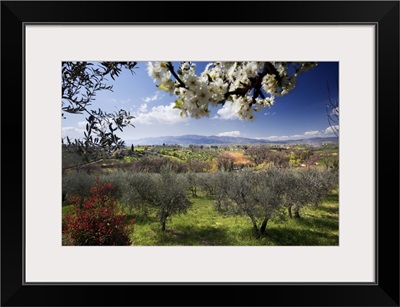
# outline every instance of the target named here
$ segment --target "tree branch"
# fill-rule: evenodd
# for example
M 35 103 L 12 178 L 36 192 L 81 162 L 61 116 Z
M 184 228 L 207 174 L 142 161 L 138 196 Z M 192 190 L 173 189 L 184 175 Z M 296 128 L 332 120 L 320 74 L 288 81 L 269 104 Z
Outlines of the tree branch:
M 180 87 L 182 87 L 187 88 L 185 84 L 179 77 L 174 70 L 174 68 L 172 64 L 172 62 L 167 62 L 168 64 L 167 66 L 172 75 L 173 75 L 180 85 Z

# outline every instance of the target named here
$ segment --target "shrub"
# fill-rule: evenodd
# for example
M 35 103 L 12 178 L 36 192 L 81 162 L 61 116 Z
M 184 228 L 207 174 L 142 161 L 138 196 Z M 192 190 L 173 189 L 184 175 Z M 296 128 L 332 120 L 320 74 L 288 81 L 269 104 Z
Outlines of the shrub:
M 113 187 L 112 191 L 111 192 L 113 197 L 120 201 L 126 191 L 124 185 L 125 187 L 126 180 L 130 173 L 129 172 L 125 172 L 121 170 L 115 170 L 115 171 L 108 173 L 103 174 L 95 178 L 101 183 L 111 183 Z
M 68 199 L 74 206 L 73 210 L 69 211 L 65 217 L 63 224 L 63 234 L 68 241 L 73 245 L 131 245 L 130 235 L 133 230 L 135 220 L 127 221 L 127 217 L 117 207 L 117 203 L 113 195 L 114 186 L 110 183 L 104 183 L 100 184 L 98 180 L 96 185 L 90 188 L 91 196 L 85 199 L 75 196 Z

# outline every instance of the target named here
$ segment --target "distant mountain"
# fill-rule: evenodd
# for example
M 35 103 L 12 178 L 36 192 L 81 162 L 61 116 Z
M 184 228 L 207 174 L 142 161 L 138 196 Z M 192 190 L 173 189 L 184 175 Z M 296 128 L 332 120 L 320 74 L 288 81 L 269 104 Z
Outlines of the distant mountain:
M 313 144 L 332 143 L 338 143 L 339 139 L 336 137 L 316 137 L 312 138 L 307 138 L 299 140 L 291 140 L 283 141 L 284 144 L 294 144 L 298 143 L 305 144 Z
M 171 136 L 151 137 L 124 141 L 128 145 L 160 145 L 164 144 L 169 145 L 177 144 L 182 146 L 195 145 L 246 145 L 269 144 L 296 144 L 300 143 L 305 144 L 318 144 L 331 142 L 336 144 L 339 140 L 335 137 L 321 137 L 309 138 L 298 140 L 268 141 L 270 140 L 239 137 L 221 136 L 213 136 L 191 135 L 183 135 L 181 136 Z

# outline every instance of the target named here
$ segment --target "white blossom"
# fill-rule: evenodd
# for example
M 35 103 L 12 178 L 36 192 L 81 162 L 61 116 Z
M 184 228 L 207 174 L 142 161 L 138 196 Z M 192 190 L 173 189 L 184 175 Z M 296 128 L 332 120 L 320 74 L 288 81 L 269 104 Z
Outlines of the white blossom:
M 173 68 L 171 62 L 149 62 L 147 69 L 149 76 L 156 82 L 159 89 L 166 91 L 171 95 L 175 95 L 178 99 L 175 107 L 180 109 L 183 115 L 198 118 L 210 115 L 209 106 L 217 106 L 220 102 L 231 103 L 231 110 L 241 119 L 250 120 L 254 119 L 254 113 L 266 107 L 271 107 L 275 101 L 275 97 L 289 94 L 295 87 L 296 81 L 299 74 L 316 66 L 316 63 L 276 62 L 227 62 L 215 61 L 207 64 L 203 72 L 197 76 L 195 72 L 196 64 L 191 62 L 182 62 L 179 67 L 178 75 L 172 74 Z M 262 90 L 258 89 L 260 85 Z
M 243 69 L 249 78 L 255 77 L 259 68 L 257 64 L 257 62 L 248 62 Z
M 276 93 L 277 85 L 278 87 L 278 82 L 275 77 L 276 76 L 269 74 L 267 74 L 263 77 L 262 82 L 262 87 L 266 93 L 272 94 Z
M 163 75 L 167 70 L 167 63 L 165 62 L 156 62 L 153 64 L 152 62 L 148 62 L 148 65 L 147 70 L 149 75 L 154 81 L 155 82 L 159 81 L 162 79 Z

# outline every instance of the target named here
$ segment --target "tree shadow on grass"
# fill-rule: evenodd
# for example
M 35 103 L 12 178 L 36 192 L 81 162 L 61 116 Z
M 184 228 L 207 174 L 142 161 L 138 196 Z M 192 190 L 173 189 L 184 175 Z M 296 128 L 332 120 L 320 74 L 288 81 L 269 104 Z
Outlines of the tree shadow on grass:
M 310 214 L 311 215 L 306 215 L 301 218 L 295 220 L 296 223 L 305 227 L 306 228 L 314 228 L 320 229 L 323 231 L 337 231 L 338 229 L 338 218 L 333 217 L 329 216 L 320 217 L 316 217 Z
M 326 217 L 316 217 L 310 214 L 307 214 L 300 218 L 291 220 L 291 224 L 294 228 L 284 227 L 271 227 L 267 232 L 267 238 L 275 245 L 316 246 L 332 245 L 337 246 L 339 243 L 339 236 L 335 234 L 339 229 L 339 222 L 337 217 L 328 216 Z M 326 210 L 331 208 L 322 208 Z
M 215 246 L 226 245 L 227 239 L 227 235 L 225 230 L 220 228 L 212 227 L 203 227 L 199 228 L 188 226 L 182 226 L 176 229 L 167 229 L 158 236 L 158 241 L 156 245 L 163 245 L 170 246 L 168 245 L 187 246 Z
M 272 228 L 267 231 L 267 239 L 277 246 L 326 246 L 328 245 L 333 246 L 337 246 L 339 241 L 339 237 L 333 234 L 328 234 L 323 232 L 310 230 L 306 230 L 302 229 L 301 230 L 278 228 Z
M 328 194 L 325 199 L 326 202 L 333 203 L 338 203 L 339 199 L 339 195 L 337 194 Z
M 321 206 L 313 207 L 319 211 L 315 212 L 308 210 L 302 214 L 302 212 L 299 213 L 304 217 L 308 217 L 315 218 L 317 219 L 321 217 L 325 219 L 325 218 L 334 220 L 338 220 L 339 211 L 339 207 L 337 206 L 331 206 L 323 205 Z
M 339 207 L 337 206 L 322 206 L 317 208 L 324 212 L 331 214 L 339 214 Z

